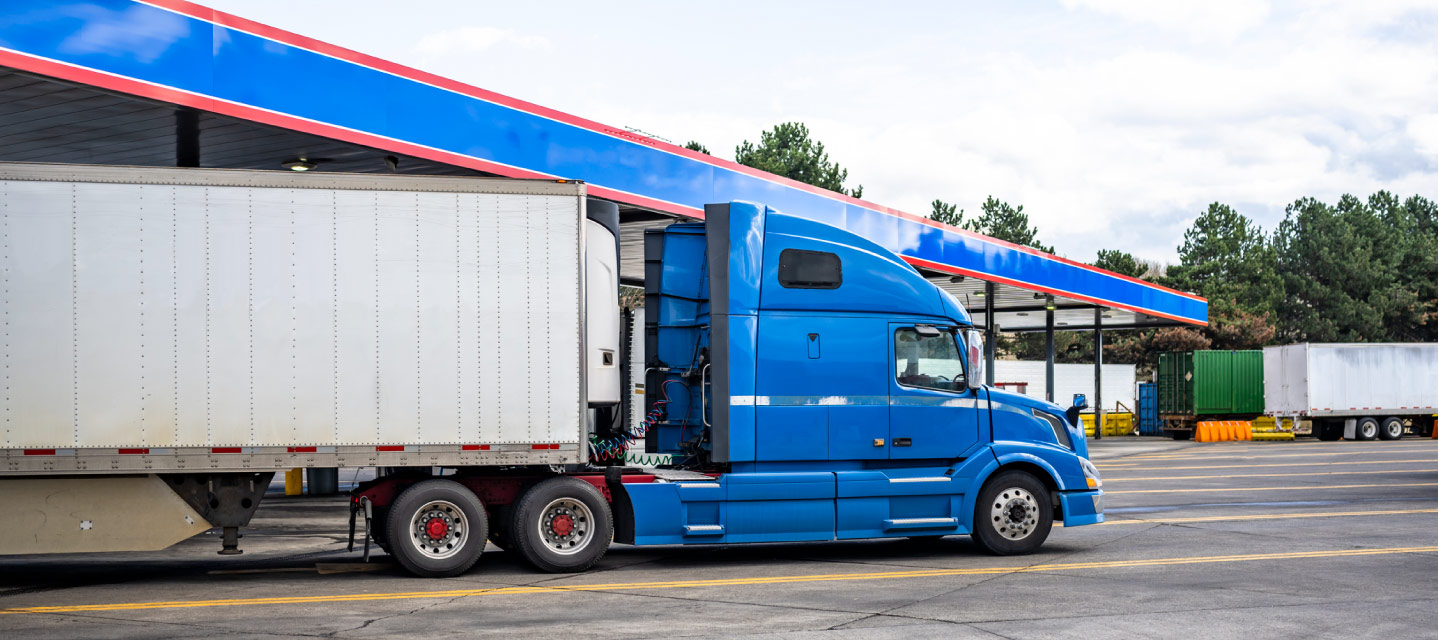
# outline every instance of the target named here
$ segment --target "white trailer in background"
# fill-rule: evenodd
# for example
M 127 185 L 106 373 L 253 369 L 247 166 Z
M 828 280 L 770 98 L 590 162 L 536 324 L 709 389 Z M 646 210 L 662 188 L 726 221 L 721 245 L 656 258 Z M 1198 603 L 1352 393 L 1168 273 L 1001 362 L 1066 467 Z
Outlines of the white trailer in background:
M 1438 343 L 1371 343 L 1315 344 L 1305 343 L 1264 348 L 1265 413 L 1278 419 L 1311 420 L 1314 435 L 1320 439 L 1397 440 L 1407 433 L 1431 436 L 1438 407 Z

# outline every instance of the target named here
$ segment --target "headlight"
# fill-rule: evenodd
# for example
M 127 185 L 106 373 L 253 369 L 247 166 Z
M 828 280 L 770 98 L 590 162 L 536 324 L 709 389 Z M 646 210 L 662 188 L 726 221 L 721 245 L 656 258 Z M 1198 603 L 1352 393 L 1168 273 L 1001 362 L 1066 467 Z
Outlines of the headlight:
M 1097 489 L 1102 487 L 1102 480 L 1099 472 L 1095 466 L 1088 460 L 1084 458 L 1079 458 L 1084 475 L 1089 489 Z

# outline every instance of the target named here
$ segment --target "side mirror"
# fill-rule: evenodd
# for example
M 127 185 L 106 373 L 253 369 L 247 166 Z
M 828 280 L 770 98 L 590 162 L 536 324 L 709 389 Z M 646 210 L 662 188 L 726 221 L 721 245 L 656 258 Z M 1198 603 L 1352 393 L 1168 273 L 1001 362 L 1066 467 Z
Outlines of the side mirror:
M 1080 412 L 1088 407 L 1085 394 L 1075 394 L 1073 398 L 1073 404 L 1065 413 L 1067 419 L 1070 424 L 1075 426 L 1079 426 Z
M 968 388 L 973 389 L 978 389 L 984 386 L 985 375 L 984 342 L 984 335 L 982 331 L 975 329 L 966 329 L 965 334 L 965 340 L 968 350 L 969 371 L 967 380 Z

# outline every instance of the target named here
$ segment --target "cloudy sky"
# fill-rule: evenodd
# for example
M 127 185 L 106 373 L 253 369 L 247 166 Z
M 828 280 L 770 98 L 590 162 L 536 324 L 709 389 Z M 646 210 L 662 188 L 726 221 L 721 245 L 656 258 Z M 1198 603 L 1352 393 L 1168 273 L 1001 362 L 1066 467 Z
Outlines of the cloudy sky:
M 1174 261 L 1184 228 L 1211 201 L 1227 202 L 1272 230 L 1287 203 L 1305 195 L 1331 201 L 1344 192 L 1365 195 L 1379 189 L 1438 198 L 1438 0 L 1393 0 L 1274 2 L 1235 0 L 1019 0 L 1008 2 L 892 2 L 879 12 L 872 2 L 727 1 L 722 3 L 664 2 L 280 0 L 200 0 L 211 7 L 615 126 L 634 127 L 677 143 L 696 139 L 729 159 L 736 145 L 781 121 L 804 121 L 873 202 L 923 215 L 937 197 L 974 213 L 987 195 L 1026 206 L 1045 240 L 1069 257 L 1089 261 L 1099 248 L 1122 248 L 1148 259 Z

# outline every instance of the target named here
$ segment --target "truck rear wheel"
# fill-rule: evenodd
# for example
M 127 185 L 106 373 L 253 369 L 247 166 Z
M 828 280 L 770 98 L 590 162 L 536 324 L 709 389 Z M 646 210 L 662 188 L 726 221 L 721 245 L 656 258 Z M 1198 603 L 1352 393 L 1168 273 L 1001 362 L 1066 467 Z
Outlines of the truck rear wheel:
M 513 510 L 512 505 L 505 505 L 496 509 L 494 516 L 490 522 L 488 541 L 500 549 L 506 551 L 513 549 Z
M 373 507 L 373 515 L 371 523 L 371 537 L 378 547 L 386 553 L 390 553 L 388 530 L 388 519 L 389 507 L 376 507 Z
M 449 577 L 461 574 L 473 566 L 483 551 L 487 534 L 486 512 L 477 496 L 461 484 L 448 480 L 420 481 L 402 492 L 389 509 L 387 530 L 390 552 L 405 569 L 420 577 Z
M 1017 555 L 1030 553 L 1038 549 L 1050 534 L 1053 518 L 1053 510 L 1047 489 L 1041 481 L 1027 472 L 1013 470 L 1001 472 L 987 481 L 980 492 L 975 511 L 973 541 L 986 552 L 996 555 Z
M 1402 420 L 1396 417 L 1389 417 L 1384 419 L 1378 434 L 1381 439 L 1386 440 L 1398 440 L 1402 438 L 1404 431 L 1404 426 Z
M 1355 439 L 1362 441 L 1370 441 L 1378 438 L 1380 427 L 1379 423 L 1376 418 L 1366 417 L 1358 419 L 1355 430 Z
M 555 477 L 538 483 L 525 492 L 514 506 L 511 546 L 536 568 L 550 572 L 579 572 L 589 569 L 604 555 L 612 538 L 613 518 L 608 502 L 594 486 L 577 478 Z

